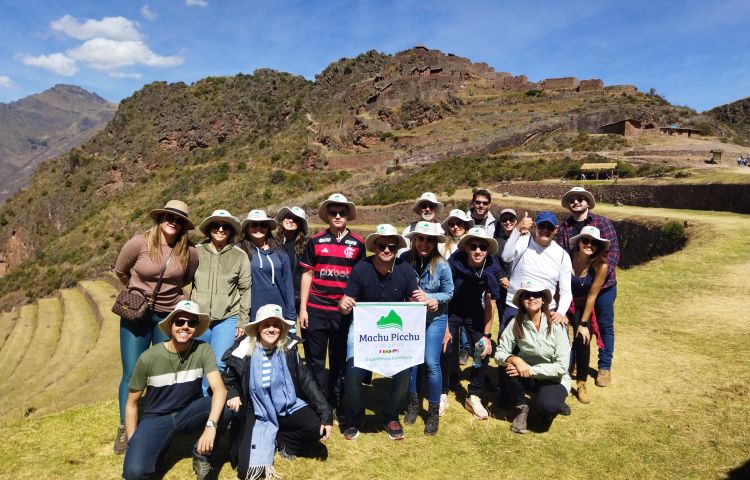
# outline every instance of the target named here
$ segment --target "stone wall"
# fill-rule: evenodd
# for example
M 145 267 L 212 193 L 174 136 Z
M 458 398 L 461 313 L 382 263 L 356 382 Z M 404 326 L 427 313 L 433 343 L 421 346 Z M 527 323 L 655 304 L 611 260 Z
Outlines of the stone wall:
M 561 78 L 552 78 L 546 79 L 542 82 L 544 90 L 576 90 L 580 83 L 578 79 L 574 77 L 563 77 Z
M 578 87 L 578 92 L 600 91 L 604 91 L 604 82 L 600 79 L 590 79 L 586 80 L 581 80 Z

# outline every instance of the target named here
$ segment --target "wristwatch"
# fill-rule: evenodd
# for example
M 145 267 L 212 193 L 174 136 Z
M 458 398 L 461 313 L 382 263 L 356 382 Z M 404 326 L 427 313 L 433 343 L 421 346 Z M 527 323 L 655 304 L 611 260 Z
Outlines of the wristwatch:
M 587 321 L 581 321 L 579 325 L 583 327 L 584 327 L 588 328 L 589 324 L 589 322 Z
M 206 423 L 205 427 L 208 428 L 217 428 L 217 423 L 212 420 L 209 419 Z
M 493 338 L 492 337 L 492 334 L 490 333 L 483 333 L 483 336 L 489 339 Z

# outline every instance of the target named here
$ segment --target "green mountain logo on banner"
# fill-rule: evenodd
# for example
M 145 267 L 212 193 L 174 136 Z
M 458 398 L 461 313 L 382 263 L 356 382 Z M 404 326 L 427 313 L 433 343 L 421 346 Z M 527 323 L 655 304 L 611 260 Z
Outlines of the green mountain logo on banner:
M 403 329 L 403 323 L 401 318 L 393 309 L 387 315 L 380 318 L 377 323 L 377 327 L 380 329 L 391 328 Z

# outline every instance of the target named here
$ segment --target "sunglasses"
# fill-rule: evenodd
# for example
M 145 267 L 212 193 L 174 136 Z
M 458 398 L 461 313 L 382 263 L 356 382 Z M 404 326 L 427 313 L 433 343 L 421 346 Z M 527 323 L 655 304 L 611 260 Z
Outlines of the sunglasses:
M 395 252 L 397 250 L 398 246 L 397 244 L 376 244 L 376 247 L 378 251 L 383 252 L 387 249 L 391 252 Z
M 597 240 L 586 237 L 583 237 L 578 240 L 584 245 L 592 245 L 596 247 L 600 247 L 601 243 Z
M 299 222 L 298 221 L 296 216 L 289 214 L 284 217 L 284 220 L 289 220 L 295 223 Z
M 174 325 L 180 328 L 185 326 L 186 323 L 189 328 L 195 329 L 198 326 L 199 322 L 198 320 L 192 320 L 194 319 L 189 320 L 183 319 L 176 319 L 172 321 Z
M 416 240 L 422 242 L 433 243 L 431 244 L 437 243 L 437 239 L 433 237 L 421 235 L 417 235 L 419 236 L 416 236 Z
M 449 228 L 461 228 L 465 229 L 464 222 L 458 221 L 454 222 L 450 222 L 447 224 Z
M 345 218 L 347 217 L 348 211 L 346 210 L 328 210 L 327 214 L 328 213 L 329 217 L 334 218 L 338 217 Z
M 172 214 L 164 214 L 162 217 L 162 221 L 182 225 L 184 220 L 180 217 Z
M 486 206 L 490 205 L 491 202 L 489 201 L 480 201 L 476 200 L 473 202 L 475 205 Z
M 514 217 L 501 217 L 500 220 L 501 223 L 514 223 L 516 222 L 516 218 Z
M 469 243 L 469 250 L 474 252 L 477 248 L 478 249 L 483 252 L 487 251 L 488 249 L 488 244 L 484 243 L 486 244 L 471 243 L 470 245 Z
M 579 203 L 583 203 L 585 200 L 585 198 L 581 197 L 571 197 L 569 200 L 569 204 Z
M 425 202 L 425 203 L 420 204 L 420 209 L 424 210 L 426 209 L 433 210 L 437 207 L 436 206 L 435 204 Z
M 210 230 L 221 231 L 230 231 L 233 229 L 227 224 L 221 224 L 215 223 L 210 225 Z
M 269 225 L 265 222 L 250 222 L 249 225 L 249 227 L 255 229 L 255 228 L 259 228 L 266 229 L 268 226 Z
M 534 298 L 542 298 L 543 296 L 542 292 L 534 292 L 524 291 L 521 296 L 522 300 L 526 300 Z

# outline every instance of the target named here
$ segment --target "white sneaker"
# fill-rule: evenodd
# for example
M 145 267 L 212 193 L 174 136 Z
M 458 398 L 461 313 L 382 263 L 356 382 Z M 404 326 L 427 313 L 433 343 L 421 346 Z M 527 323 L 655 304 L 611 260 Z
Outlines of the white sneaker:
M 474 417 L 480 420 L 486 420 L 488 417 L 488 412 L 483 406 L 479 397 L 475 395 L 469 395 L 465 402 L 465 408 L 474 415 Z
M 441 417 L 445 415 L 445 413 L 449 406 L 448 395 L 446 394 L 441 394 L 440 398 L 439 407 L 439 414 L 437 414 Z

